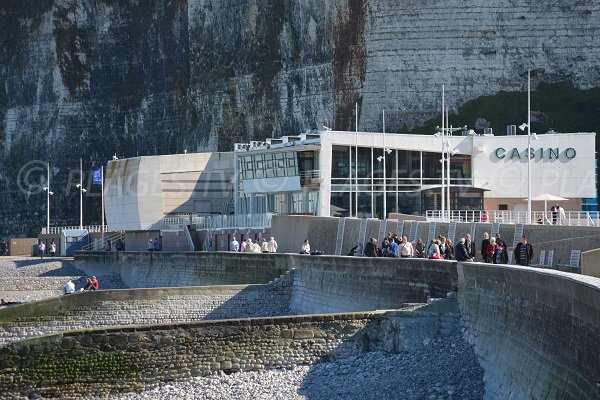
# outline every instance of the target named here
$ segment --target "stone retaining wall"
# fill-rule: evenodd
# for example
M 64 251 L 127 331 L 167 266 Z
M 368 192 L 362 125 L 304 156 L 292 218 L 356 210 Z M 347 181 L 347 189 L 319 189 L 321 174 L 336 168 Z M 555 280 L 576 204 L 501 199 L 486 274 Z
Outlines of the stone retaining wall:
M 336 314 L 234 320 L 209 321 L 171 325 L 134 326 L 119 328 L 73 331 L 12 343 L 0 349 L 0 398 L 41 395 L 46 397 L 61 396 L 70 397 L 93 392 L 99 396 L 118 391 L 130 391 L 144 388 L 156 383 L 210 374 L 219 370 L 227 373 L 242 370 L 254 370 L 291 367 L 312 364 L 322 358 L 335 359 L 366 351 L 397 352 L 424 347 L 427 339 L 439 335 L 455 335 L 460 328 L 460 317 L 455 299 L 402 311 Z
M 292 275 L 288 274 L 268 285 L 251 285 L 120 290 L 87 292 L 6 308 L 0 310 L 0 345 L 34 336 L 84 328 L 150 324 L 180 323 L 208 319 L 214 320 L 288 315 L 292 281 Z
M 463 319 L 485 374 L 486 399 L 533 398 L 596 399 L 600 397 L 600 279 L 554 271 L 508 266 L 501 266 L 470 263 L 460 263 L 458 267 L 459 285 L 458 297 Z

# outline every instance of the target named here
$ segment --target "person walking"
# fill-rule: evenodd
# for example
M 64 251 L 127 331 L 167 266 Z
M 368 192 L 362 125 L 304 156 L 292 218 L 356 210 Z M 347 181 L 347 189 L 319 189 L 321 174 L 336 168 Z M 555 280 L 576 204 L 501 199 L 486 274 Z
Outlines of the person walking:
M 230 244 L 230 251 L 234 252 L 238 252 L 239 250 L 239 242 L 237 241 L 235 236 L 234 235 L 233 239 Z
M 277 251 L 278 245 L 274 237 L 270 237 L 270 239 L 268 242 L 267 248 L 269 253 L 276 253 Z
M 533 257 L 533 247 L 528 241 L 527 236 L 522 236 L 521 240 L 516 246 L 514 250 L 514 256 L 517 264 L 523 266 L 529 266 L 531 261 Z
M 39 241 L 38 247 L 38 251 L 39 253 L 40 259 L 44 259 L 43 258 L 46 248 L 45 243 L 43 241 Z
M 367 257 L 377 257 L 377 248 L 376 244 L 377 240 L 375 238 L 371 237 L 367 243 L 366 242 L 364 254 Z
M 403 258 L 412 258 L 414 255 L 414 249 L 411 242 L 409 242 L 406 236 L 402 236 L 402 242 L 400 245 L 400 257 Z
M 49 246 L 50 253 L 51 257 L 54 257 L 56 252 L 56 246 L 53 240 L 52 240 Z
M 490 240 L 488 232 L 484 232 L 483 237 L 483 239 L 481 243 L 481 248 L 480 253 L 482 257 L 483 262 L 486 263 L 488 262 L 488 247 L 490 244 Z

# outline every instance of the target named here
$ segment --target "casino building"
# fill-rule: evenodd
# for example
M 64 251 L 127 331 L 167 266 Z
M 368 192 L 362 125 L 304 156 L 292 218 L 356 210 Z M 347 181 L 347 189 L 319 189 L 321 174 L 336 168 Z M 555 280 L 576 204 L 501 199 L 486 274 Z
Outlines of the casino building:
M 381 218 L 394 212 L 422 215 L 428 210 L 440 210 L 445 199 L 444 208 L 454 210 L 500 210 L 523 211 L 527 209 L 529 163 L 532 198 L 546 193 L 570 199 L 560 203 L 566 210 L 579 211 L 587 203 L 596 204 L 595 133 L 551 133 L 531 135 L 531 160 L 527 158 L 528 135 L 479 135 L 472 131 L 456 132 L 454 136 L 394 134 L 363 132 L 321 131 L 235 145 L 234 152 L 216 153 L 197 153 L 141 157 L 108 162 L 105 185 L 106 216 L 109 228 L 115 230 L 148 229 L 165 217 L 181 214 L 249 214 L 272 213 Z M 544 202 L 532 202 L 532 210 L 543 210 Z M 442 182 L 442 164 L 445 178 L 449 178 L 450 197 L 447 196 L 447 179 Z
M 247 144 L 236 144 L 235 152 L 236 184 L 236 213 L 275 212 L 326 216 L 383 217 L 384 211 L 423 215 L 426 210 L 436 210 L 442 207 L 442 190 L 449 180 L 442 181 L 442 153 L 444 157 L 445 178 L 449 172 L 450 204 L 443 208 L 454 210 L 504 210 L 523 211 L 527 210 L 528 180 L 528 135 L 493 136 L 479 135 L 470 130 L 454 136 L 391 134 L 382 133 L 325 131 L 317 134 L 303 134 Z M 571 210 L 581 210 L 583 199 L 596 198 L 595 147 L 595 133 L 550 133 L 531 136 L 531 197 L 547 193 L 570 199 L 560 204 Z M 532 204 L 532 209 L 543 210 L 544 202 Z

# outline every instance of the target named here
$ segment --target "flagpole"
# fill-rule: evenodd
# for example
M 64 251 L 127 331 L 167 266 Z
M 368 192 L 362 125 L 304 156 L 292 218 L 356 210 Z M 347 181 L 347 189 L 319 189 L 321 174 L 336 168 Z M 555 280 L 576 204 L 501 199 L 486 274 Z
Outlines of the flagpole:
M 102 201 L 101 210 L 101 220 L 102 228 L 101 226 L 102 238 L 102 246 L 104 246 L 104 240 L 105 224 L 104 203 L 104 183 L 103 164 L 101 167 L 101 197 Z

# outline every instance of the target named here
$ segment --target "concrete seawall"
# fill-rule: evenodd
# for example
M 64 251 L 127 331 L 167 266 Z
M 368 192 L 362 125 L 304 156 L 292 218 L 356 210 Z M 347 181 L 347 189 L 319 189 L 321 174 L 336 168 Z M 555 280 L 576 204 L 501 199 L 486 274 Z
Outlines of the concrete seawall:
M 511 266 L 492 266 L 484 264 L 462 263 L 458 265 L 459 285 L 458 297 L 462 316 L 469 335 L 485 373 L 486 398 L 491 399 L 543 399 L 600 399 L 600 279 L 559 272 Z
M 289 259 L 284 255 L 276 255 L 266 258 L 259 254 L 223 252 L 184 252 L 180 253 L 162 252 L 103 252 L 78 252 L 75 256 L 75 266 L 90 275 L 118 274 L 126 285 L 133 288 L 169 287 L 188 286 L 252 284 L 264 284 L 284 274 L 290 270 Z
M 290 307 L 294 313 L 329 313 L 351 309 L 355 311 L 399 308 L 402 303 L 423 301 L 429 297 L 443 297 L 446 293 L 457 290 L 460 313 L 468 338 L 474 346 L 485 375 L 486 399 L 599 399 L 600 393 L 600 279 L 555 271 L 509 266 L 424 260 L 368 259 L 353 257 L 309 256 L 291 254 L 261 255 L 226 253 L 188 253 L 185 270 L 187 275 L 208 279 L 212 270 L 217 280 L 256 277 L 259 270 L 262 280 L 294 268 Z M 120 370 L 112 370 L 114 364 L 105 363 L 107 357 L 118 357 L 118 366 L 126 372 L 124 354 L 110 355 L 114 351 L 124 351 L 160 337 L 166 347 L 177 342 L 186 352 L 196 344 L 195 335 L 205 335 L 178 327 L 134 327 L 123 330 L 76 332 L 63 337 L 78 337 L 64 341 L 61 335 L 43 341 L 21 342 L 0 349 L 0 388 L 13 388 L 16 368 L 20 358 L 33 360 L 26 375 L 18 378 L 35 381 L 37 374 L 44 373 L 48 360 L 43 359 L 44 351 L 60 349 L 64 357 L 73 357 L 89 348 L 97 352 L 98 368 L 108 368 L 109 378 L 127 388 L 118 378 Z M 365 343 L 365 336 L 358 335 L 371 323 L 374 313 L 366 313 L 361 317 L 351 317 L 352 322 L 338 322 L 336 316 L 296 316 L 285 328 L 266 328 L 265 333 L 282 329 L 276 341 L 284 347 L 270 347 L 272 359 L 279 360 L 275 354 L 293 354 L 287 345 L 297 339 L 308 340 L 305 344 L 296 341 L 291 347 L 321 345 L 320 350 L 328 349 L 327 335 L 338 338 L 337 333 L 327 331 L 345 326 L 349 334 L 333 347 L 338 348 L 341 342 Z M 167 367 L 165 374 L 143 375 L 151 381 L 180 378 L 216 368 L 228 370 L 240 357 L 216 355 L 240 352 L 261 368 L 286 366 L 276 362 L 264 364 L 263 356 L 246 354 L 241 343 L 258 346 L 253 333 L 264 328 L 243 328 L 257 325 L 274 326 L 270 323 L 246 321 L 209 325 L 227 337 L 226 330 L 246 329 L 242 343 L 235 341 L 235 352 L 221 342 L 223 354 L 217 350 L 205 359 L 182 358 L 183 372 L 177 373 Z M 117 255 L 126 259 L 132 257 L 138 264 L 136 268 L 158 268 L 164 276 L 172 270 L 174 277 L 158 277 L 155 273 L 129 276 L 133 283 L 172 281 L 181 275 L 181 258 L 160 255 L 160 262 L 146 253 Z M 78 266 L 95 270 L 123 271 L 127 266 L 123 260 L 113 264 L 112 254 L 82 254 L 77 257 Z M 143 350 L 149 356 L 155 357 L 153 344 Z M 309 349 L 301 363 L 316 356 Z M 157 329 L 168 333 L 146 334 Z M 155 259 L 148 266 L 143 263 L 151 258 Z M 210 332 L 205 339 L 216 337 Z M 65 378 L 53 370 L 59 379 Z M 313 330 L 322 323 L 323 327 Z
M 379 309 L 396 309 L 404 303 L 425 303 L 429 297 L 445 297 L 447 293 L 455 291 L 457 286 L 456 262 L 419 259 L 410 260 L 398 259 L 320 256 L 293 254 L 257 254 L 222 252 L 218 253 L 200 252 L 183 254 L 135 252 L 127 253 L 78 253 L 75 258 L 75 265 L 89 274 L 109 273 L 120 274 L 125 284 L 131 287 L 160 287 L 187 284 L 191 285 L 240 284 L 246 282 L 264 284 L 294 269 L 294 279 L 290 306 L 293 313 L 324 313 L 364 311 Z
M 281 215 L 275 215 L 272 220 L 272 233 L 277 239 L 279 246 L 278 252 L 299 253 L 303 239 L 309 239 L 312 249 L 322 251 L 326 254 L 335 255 L 339 218 L 332 217 L 316 217 Z M 584 251 L 600 248 L 600 228 L 592 226 L 549 226 L 533 224 L 524 226 L 523 234 L 527 235 L 535 250 L 534 263 L 539 262 L 539 250 L 554 250 L 554 256 L 553 267 L 567 263 L 572 249 Z M 411 228 L 415 223 L 415 231 L 416 239 L 421 238 L 426 243 L 431 239 L 429 230 L 434 224 L 433 236 L 443 235 L 449 237 L 450 224 L 442 222 L 434 223 L 422 221 L 405 221 L 400 233 L 404 236 L 410 237 Z M 465 222 L 456 224 L 454 239 L 455 244 L 462 237 L 471 234 L 476 247 L 476 261 L 482 261 L 480 254 L 480 247 L 484 232 L 491 233 L 492 229 L 492 223 L 475 223 Z M 360 227 L 363 220 L 354 218 L 346 218 L 341 255 L 347 255 L 353 247 L 359 243 Z M 401 222 L 394 220 L 381 221 L 374 219 L 369 219 L 366 226 L 365 241 L 372 237 L 378 238 L 382 223 L 386 222 L 384 232 L 396 233 Z M 509 247 L 512 247 L 515 237 L 515 224 L 505 224 L 498 220 L 499 226 L 499 232 Z

